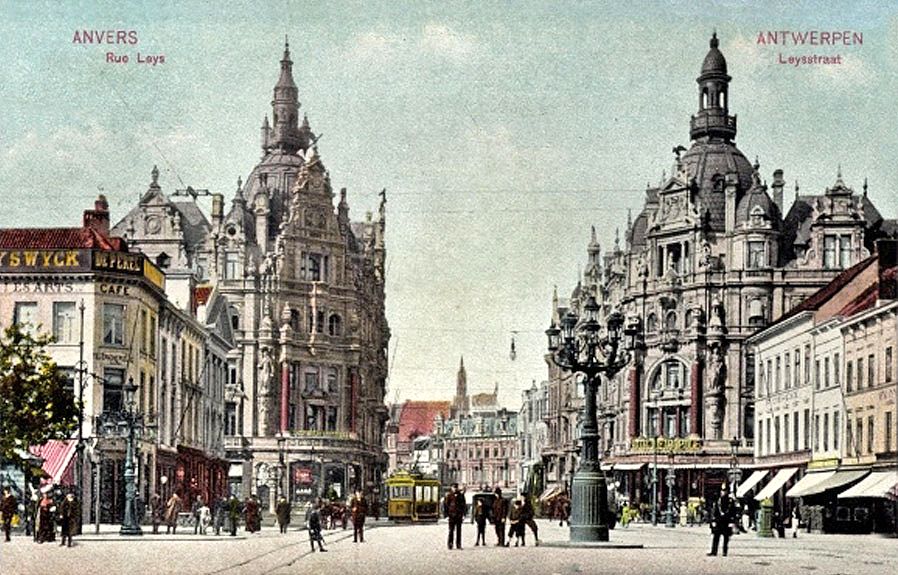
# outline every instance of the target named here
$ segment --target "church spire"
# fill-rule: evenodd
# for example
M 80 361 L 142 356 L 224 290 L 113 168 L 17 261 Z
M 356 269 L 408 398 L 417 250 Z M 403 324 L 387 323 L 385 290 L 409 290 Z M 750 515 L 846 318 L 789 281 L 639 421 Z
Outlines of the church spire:
M 457 375 L 456 395 L 453 402 L 452 409 L 453 417 L 467 415 L 470 407 L 469 400 L 467 393 L 467 384 L 466 371 L 464 365 L 463 356 L 461 356 L 459 369 Z
M 723 139 L 728 142 L 736 137 L 736 117 L 728 115 L 728 85 L 731 78 L 727 73 L 727 63 L 719 48 L 719 42 L 715 31 L 709 43 L 710 48 L 703 62 L 700 75 L 696 80 L 699 86 L 699 109 L 697 114 L 691 118 L 690 135 L 693 140 Z
M 298 99 L 298 91 L 293 78 L 292 69 L 293 62 L 290 57 L 289 44 L 285 37 L 284 53 L 280 63 L 280 76 L 274 88 L 274 93 L 272 103 L 272 125 L 268 142 L 269 147 L 288 153 L 294 153 L 302 147 L 301 139 L 298 128 L 300 103 Z

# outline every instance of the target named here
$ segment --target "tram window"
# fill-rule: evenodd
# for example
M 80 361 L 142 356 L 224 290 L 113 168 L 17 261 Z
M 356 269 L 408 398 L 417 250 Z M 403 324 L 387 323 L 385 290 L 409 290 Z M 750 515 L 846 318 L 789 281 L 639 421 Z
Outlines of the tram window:
M 392 489 L 392 498 L 410 498 L 410 491 L 408 486 L 394 486 Z
M 418 501 L 423 500 L 424 495 L 423 494 L 423 486 L 417 486 L 416 488 L 415 499 Z

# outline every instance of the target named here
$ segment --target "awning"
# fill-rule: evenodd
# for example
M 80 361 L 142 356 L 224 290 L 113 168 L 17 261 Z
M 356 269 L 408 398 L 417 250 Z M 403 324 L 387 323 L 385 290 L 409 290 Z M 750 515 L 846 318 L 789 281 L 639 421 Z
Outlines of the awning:
M 803 496 L 809 496 L 819 494 L 832 489 L 840 488 L 860 479 L 869 473 L 869 470 L 852 470 L 850 471 L 837 471 L 830 477 L 816 484 L 804 492 Z
M 614 471 L 635 471 L 640 469 L 644 467 L 647 463 L 618 463 L 614 464 Z
M 837 496 L 841 499 L 846 498 L 886 498 L 889 491 L 898 484 L 898 473 L 891 471 L 874 472 L 855 485 Z
M 736 498 L 742 498 L 752 489 L 768 474 L 768 470 L 756 470 L 744 481 L 739 485 L 736 491 Z
M 755 500 L 760 501 L 771 497 L 797 472 L 798 468 L 794 467 L 780 469 L 770 482 L 755 496 Z
M 228 475 L 229 478 L 243 478 L 243 465 L 239 463 L 231 463 L 229 468 Z
M 71 467 L 76 449 L 77 442 L 73 440 L 50 440 L 43 445 L 30 448 L 31 453 L 43 459 L 42 469 L 54 484 L 72 484 L 74 478 Z
M 826 471 L 808 473 L 792 486 L 793 487 L 787 491 L 786 496 L 789 497 L 800 497 L 806 495 L 810 489 L 814 488 L 819 483 L 833 476 L 837 472 L 834 470 Z
M 562 485 L 557 485 L 546 488 L 539 498 L 540 503 L 548 500 L 556 496 L 562 492 L 564 488 Z

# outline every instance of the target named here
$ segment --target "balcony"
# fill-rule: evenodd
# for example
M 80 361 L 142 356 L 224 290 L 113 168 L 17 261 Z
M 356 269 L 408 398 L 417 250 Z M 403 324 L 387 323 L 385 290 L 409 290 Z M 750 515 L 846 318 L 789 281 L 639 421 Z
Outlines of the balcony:
M 737 130 L 737 117 L 723 114 L 721 109 L 717 111 L 711 110 L 706 110 L 698 116 L 692 116 L 690 122 L 690 133 L 691 139 L 696 139 L 703 136 L 714 136 L 727 138 L 731 139 L 735 137 Z

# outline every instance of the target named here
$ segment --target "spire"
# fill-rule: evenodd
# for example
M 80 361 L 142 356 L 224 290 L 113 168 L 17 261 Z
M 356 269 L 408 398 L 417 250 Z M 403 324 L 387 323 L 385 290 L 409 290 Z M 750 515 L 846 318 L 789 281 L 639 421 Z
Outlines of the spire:
M 736 137 L 736 117 L 728 115 L 728 84 L 731 78 L 727 73 L 727 63 L 719 48 L 719 42 L 715 30 L 709 42 L 709 50 L 703 62 L 700 75 L 696 80 L 699 86 L 699 112 L 691 118 L 690 134 L 692 139 L 706 141 L 711 138 L 729 141 Z
M 867 177 L 864 178 L 863 189 L 863 196 L 867 198 L 868 190 L 868 181 Z
M 243 194 L 242 183 L 242 177 L 238 176 L 237 184 L 237 188 L 235 192 L 235 196 L 233 202 L 236 203 L 244 203 L 245 199 Z
M 270 131 L 269 144 L 271 148 L 276 148 L 288 153 L 294 153 L 302 147 L 298 126 L 300 102 L 298 100 L 298 92 L 292 73 L 292 60 L 290 59 L 289 44 L 285 37 L 285 45 L 283 57 L 280 62 L 280 75 L 273 92 L 272 109 L 272 127 Z

